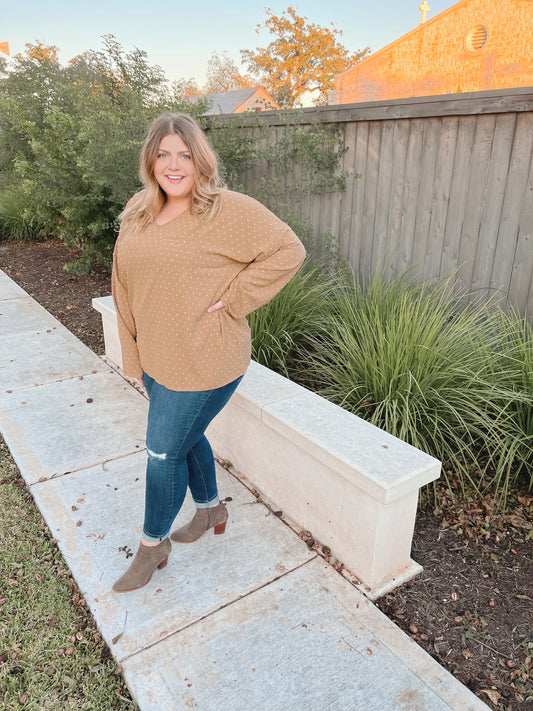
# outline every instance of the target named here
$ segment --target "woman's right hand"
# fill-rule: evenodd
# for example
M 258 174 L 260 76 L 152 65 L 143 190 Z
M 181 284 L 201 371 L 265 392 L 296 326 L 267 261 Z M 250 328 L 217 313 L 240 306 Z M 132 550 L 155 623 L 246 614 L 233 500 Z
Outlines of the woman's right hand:
M 207 313 L 212 313 L 221 309 L 225 306 L 222 300 L 218 300 L 215 304 L 210 305 L 207 309 Z

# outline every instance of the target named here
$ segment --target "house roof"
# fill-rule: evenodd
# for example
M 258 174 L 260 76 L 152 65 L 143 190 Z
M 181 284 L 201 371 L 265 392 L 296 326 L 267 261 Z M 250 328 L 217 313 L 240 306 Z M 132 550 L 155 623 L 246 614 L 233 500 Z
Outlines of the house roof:
M 220 113 L 225 114 L 233 113 L 241 104 L 251 97 L 257 91 L 262 87 L 256 86 L 254 87 L 231 91 L 216 93 L 205 95 L 202 98 L 208 99 L 211 103 L 211 107 L 206 111 L 206 115 L 211 115 Z

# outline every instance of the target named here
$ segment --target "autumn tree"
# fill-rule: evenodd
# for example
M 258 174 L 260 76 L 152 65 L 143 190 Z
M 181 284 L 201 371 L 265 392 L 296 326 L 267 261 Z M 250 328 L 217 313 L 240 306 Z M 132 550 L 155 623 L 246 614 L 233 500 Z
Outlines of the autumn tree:
M 198 86 L 197 81 L 193 78 L 188 79 L 182 79 L 174 80 L 171 84 L 171 90 L 173 95 L 177 97 L 183 97 L 188 99 L 198 97 L 202 93 Z
M 38 40 L 34 44 L 28 43 L 25 45 L 26 49 L 26 57 L 28 59 L 36 64 L 42 65 L 47 63 L 57 65 L 58 63 L 58 47 L 54 45 L 46 45 Z M 14 58 L 20 62 L 24 60 L 24 55 L 19 53 Z
M 256 32 L 266 28 L 274 38 L 267 47 L 241 51 L 242 58 L 252 73 L 259 77 L 260 82 L 273 96 L 282 107 L 294 107 L 306 92 L 319 91 L 319 98 L 315 103 L 326 104 L 329 90 L 334 89 L 334 77 L 365 56 L 369 52 L 369 48 L 352 54 L 336 39 L 343 33 L 332 24 L 331 29 L 309 22 L 307 18 L 298 16 L 291 6 L 278 17 L 269 8 L 266 9 L 267 19 L 263 25 L 258 25 Z
M 236 64 L 225 52 L 221 54 L 214 52 L 209 60 L 208 65 L 206 83 L 204 87 L 204 93 L 207 94 L 237 90 L 254 86 L 258 83 L 249 75 L 241 75 Z

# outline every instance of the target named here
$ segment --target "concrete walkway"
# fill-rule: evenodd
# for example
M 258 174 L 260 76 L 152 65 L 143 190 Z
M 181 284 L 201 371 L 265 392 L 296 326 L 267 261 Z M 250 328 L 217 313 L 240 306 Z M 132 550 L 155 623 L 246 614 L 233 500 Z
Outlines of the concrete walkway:
M 174 545 L 167 567 L 156 572 L 147 587 L 124 595 L 113 594 L 112 582 L 126 569 L 138 544 L 142 525 L 146 399 L 0 271 L 0 427 L 4 437 L 115 658 L 122 664 L 127 683 L 142 711 L 218 710 L 358 711 L 446 711 L 474 711 L 488 708 L 412 641 L 355 588 L 312 551 L 227 471 L 219 469 L 219 489 L 228 502 L 229 522 L 225 536 L 206 535 L 193 545 Z M 188 498 L 178 520 L 187 522 L 194 509 Z

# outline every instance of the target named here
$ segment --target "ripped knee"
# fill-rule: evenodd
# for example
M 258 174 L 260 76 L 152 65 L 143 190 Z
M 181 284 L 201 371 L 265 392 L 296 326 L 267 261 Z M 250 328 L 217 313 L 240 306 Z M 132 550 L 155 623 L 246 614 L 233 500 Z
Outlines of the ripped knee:
M 149 458 L 158 459 L 156 460 L 162 461 L 166 460 L 167 456 L 167 452 L 160 453 L 156 453 L 151 450 L 147 447 L 147 451 Z

